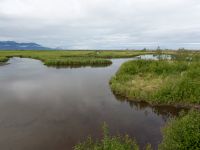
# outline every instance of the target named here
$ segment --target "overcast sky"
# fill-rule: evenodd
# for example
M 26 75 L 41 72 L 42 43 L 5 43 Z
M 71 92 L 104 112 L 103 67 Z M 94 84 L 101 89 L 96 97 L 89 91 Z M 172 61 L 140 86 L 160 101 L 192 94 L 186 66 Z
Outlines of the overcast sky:
M 175 48 L 182 47 L 195 49 L 196 48 L 200 48 L 200 0 L 0 0 L 0 41 L 11 40 L 19 42 L 36 42 L 45 46 L 54 47 L 60 47 L 70 49 L 124 49 L 129 48 L 140 49 L 145 47 L 148 48 L 154 48 L 159 45 L 163 48 Z

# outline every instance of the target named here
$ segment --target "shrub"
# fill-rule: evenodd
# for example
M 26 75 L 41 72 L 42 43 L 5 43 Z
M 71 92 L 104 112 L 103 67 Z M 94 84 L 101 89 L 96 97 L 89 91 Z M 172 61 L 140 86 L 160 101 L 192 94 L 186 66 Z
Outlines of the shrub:
M 104 124 L 103 129 L 103 139 L 99 141 L 95 141 L 90 137 L 84 142 L 79 144 L 74 147 L 74 150 L 139 150 L 139 148 L 135 141 L 135 140 L 132 139 L 127 135 L 123 137 L 121 136 L 110 136 L 108 130 L 108 128 L 106 124 Z M 148 145 L 147 148 L 149 150 L 152 148 Z
M 163 130 L 163 140 L 161 144 L 159 146 L 159 150 L 199 150 L 200 148 L 200 114 L 198 111 L 194 111 L 194 110 L 185 115 L 182 115 L 182 116 L 175 119 L 172 119 Z

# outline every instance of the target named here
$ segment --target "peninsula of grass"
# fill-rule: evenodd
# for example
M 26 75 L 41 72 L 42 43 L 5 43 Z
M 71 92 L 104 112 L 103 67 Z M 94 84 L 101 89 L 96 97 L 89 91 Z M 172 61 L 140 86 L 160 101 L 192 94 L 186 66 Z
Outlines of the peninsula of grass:
M 153 60 L 143 60 L 129 61 L 123 64 L 118 71 L 115 76 L 113 76 L 110 82 L 111 88 L 115 94 L 128 98 L 128 100 L 139 101 L 144 101 L 148 102 L 152 104 L 163 104 L 196 105 L 200 105 L 200 59 L 199 54 L 194 56 L 189 56 L 179 57 L 182 59 L 166 60 L 155 61 Z
M 140 55 L 147 54 L 153 54 L 156 52 L 154 51 L 150 51 L 132 50 L 61 50 L 40 50 L 17 50 L 13 51 L 9 50 L 0 50 L 0 56 L 22 56 L 26 57 L 27 56 L 33 56 L 52 57 L 85 57 L 110 58 L 128 58 Z M 167 53 L 171 53 L 170 51 Z

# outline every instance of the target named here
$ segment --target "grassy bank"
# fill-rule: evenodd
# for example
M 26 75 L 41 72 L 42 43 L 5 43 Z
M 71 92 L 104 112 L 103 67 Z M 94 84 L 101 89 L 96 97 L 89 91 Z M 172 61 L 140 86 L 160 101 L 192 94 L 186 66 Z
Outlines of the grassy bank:
M 195 104 L 200 105 L 200 59 L 200 55 L 195 54 L 194 56 L 189 55 L 183 56 L 178 55 L 174 60 L 162 60 L 158 61 L 148 60 L 144 60 L 130 61 L 123 64 L 118 71 L 114 77 L 113 76 L 110 82 L 110 85 L 114 93 L 128 98 L 130 100 L 139 100 L 146 101 L 153 104 L 179 104 L 186 105 Z

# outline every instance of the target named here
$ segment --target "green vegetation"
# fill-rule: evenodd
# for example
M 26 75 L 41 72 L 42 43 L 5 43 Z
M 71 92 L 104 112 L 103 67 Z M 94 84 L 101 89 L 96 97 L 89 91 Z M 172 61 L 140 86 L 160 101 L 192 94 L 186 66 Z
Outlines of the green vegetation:
M 163 136 L 164 138 L 161 144 L 160 146 L 159 144 L 159 150 L 196 150 L 200 149 L 200 113 L 197 111 L 192 111 L 185 115 L 184 115 L 175 119 L 172 119 L 163 130 L 164 135 Z
M 45 64 L 47 65 L 61 67 L 59 66 L 66 67 L 71 66 L 73 67 L 75 63 L 75 66 L 81 65 L 79 66 L 104 66 L 108 65 L 112 63 L 109 59 L 112 58 L 129 58 L 140 55 L 149 54 L 158 54 L 158 52 L 156 51 L 152 51 L 142 50 L 138 51 L 130 50 L 85 50 L 79 50 L 57 51 L 53 50 L 49 51 L 33 51 L 35 50 L 29 51 L 23 50 L 19 50 L 17 51 L 0 51 L 0 61 L 3 57 L 5 62 L 6 61 L 11 57 L 18 57 L 31 58 L 41 60 Z M 160 53 L 159 51 L 159 54 L 174 54 L 174 51 L 168 51 L 163 51 Z M 189 53 L 193 53 L 195 52 L 191 52 Z
M 42 61 L 45 65 L 59 67 L 69 67 L 88 66 L 106 66 L 111 64 L 112 62 L 107 58 L 126 58 L 149 53 L 153 53 L 151 52 L 137 51 L 94 51 L 90 50 L 78 51 L 72 50 L 70 51 L 0 51 L 0 63 L 2 59 L 2 61 L 6 61 L 11 57 L 20 57 L 37 59 Z
M 106 66 L 111 64 L 113 63 L 109 60 L 98 58 L 82 57 L 75 57 L 77 58 L 71 57 L 66 57 L 68 58 L 54 59 L 49 59 L 44 62 L 45 65 L 50 66 L 62 67 L 67 66 L 74 66 L 72 67 L 81 66 L 79 65 L 84 66 Z
M 110 58 L 127 58 L 136 56 L 144 54 L 151 54 L 155 52 L 150 51 L 149 52 L 145 51 L 124 50 L 104 50 L 106 51 L 101 50 L 97 51 L 98 50 L 77 50 L 59 51 L 52 50 L 50 51 L 31 51 L 19 50 L 17 51 L 0 51 L 0 56 L 22 56 L 26 57 L 31 56 L 39 56 L 47 58 L 48 57 L 52 58 L 59 57 L 85 57 Z
M 143 100 L 153 104 L 179 104 L 186 105 L 193 104 L 200 105 L 200 57 L 199 53 L 191 55 L 186 53 L 180 55 L 178 51 L 173 60 L 162 60 L 158 61 L 148 60 L 144 60 L 130 61 L 123 64 L 118 71 L 115 76 L 111 78 L 110 84 L 112 89 L 115 94 L 127 97 L 130 100 Z
M 6 57 L 0 57 L 0 63 L 2 63 L 8 61 L 8 58 Z
M 199 104 L 200 100 L 200 61 L 200 53 L 196 51 L 186 51 L 183 49 L 178 50 L 177 52 L 173 51 L 162 51 L 159 49 L 156 51 L 148 51 L 144 50 L 140 51 L 127 50 L 119 51 L 94 51 L 90 50 L 78 51 L 0 51 L 0 62 L 5 62 L 11 57 L 18 57 L 31 58 L 41 60 L 44 64 L 48 66 L 59 67 L 68 67 L 91 66 L 106 66 L 112 63 L 108 58 L 118 58 L 133 57 L 138 55 L 149 54 L 155 54 L 159 55 L 164 54 L 171 54 L 173 59 L 172 61 L 163 60 L 157 61 L 144 60 L 132 61 L 127 62 L 123 64 L 115 76 L 111 79 L 111 87 L 115 93 L 133 100 L 144 100 L 156 104 Z
M 126 58 L 146 54 L 156 54 L 161 56 L 163 54 L 172 54 L 172 60 L 166 60 L 160 59 L 159 61 L 149 60 L 137 60 L 129 61 L 123 64 L 118 71 L 115 76 L 113 76 L 110 82 L 110 86 L 115 94 L 126 97 L 130 100 L 143 100 L 153 104 L 170 104 L 193 105 L 200 105 L 200 52 L 189 52 L 181 49 L 176 52 L 172 51 L 163 51 L 157 48 L 157 51 L 124 51 L 48 51 L 0 51 L 0 63 L 8 61 L 10 57 L 16 57 L 31 58 L 41 60 L 46 66 L 65 67 L 92 66 L 104 66 L 109 65 L 113 62 L 107 58 Z M 186 149 L 195 150 L 200 149 L 200 115 L 199 111 L 192 111 L 187 114 L 171 120 L 163 130 L 163 140 L 159 147 L 160 150 L 188 150 Z M 74 147 L 75 150 L 139 150 L 139 147 L 136 142 L 127 135 L 125 136 L 112 136 L 108 133 L 108 129 L 106 125 L 104 125 L 103 130 L 104 132 L 103 137 L 100 141 L 89 138 L 84 142 L 79 144 Z M 151 150 L 151 146 L 147 145 L 146 150 Z
M 94 141 L 90 136 L 85 142 L 81 143 L 80 143 L 74 147 L 74 150 L 139 150 L 139 146 L 136 144 L 135 140 L 130 138 L 128 135 L 122 136 L 113 136 L 109 135 L 108 128 L 106 124 L 104 122 L 103 131 L 103 139 L 99 141 Z M 151 146 L 149 145 L 147 145 L 146 150 L 151 150 Z

